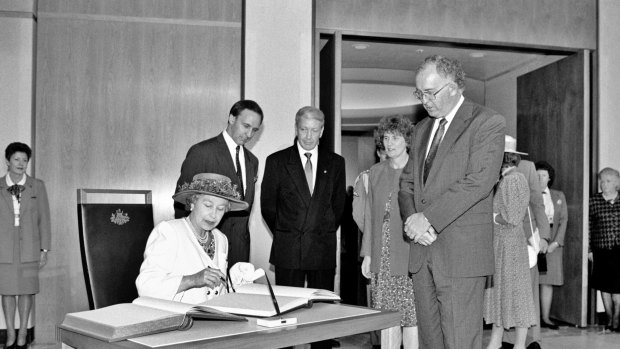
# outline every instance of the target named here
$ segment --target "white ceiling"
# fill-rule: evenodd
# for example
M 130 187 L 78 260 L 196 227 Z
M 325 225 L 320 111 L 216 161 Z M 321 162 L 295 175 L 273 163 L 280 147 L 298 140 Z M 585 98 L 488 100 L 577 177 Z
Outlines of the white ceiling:
M 444 45 L 439 46 L 421 45 L 405 43 L 389 43 L 343 40 L 342 45 L 342 119 L 343 130 L 358 131 L 372 129 L 383 115 L 404 114 L 409 110 L 413 112 L 420 109 L 412 95 L 414 83 L 414 71 L 426 57 L 437 54 L 456 59 L 460 61 L 468 79 L 483 83 L 522 67 L 541 57 L 540 53 L 526 53 L 474 48 L 463 48 Z M 359 45 L 365 45 L 366 49 L 355 49 Z

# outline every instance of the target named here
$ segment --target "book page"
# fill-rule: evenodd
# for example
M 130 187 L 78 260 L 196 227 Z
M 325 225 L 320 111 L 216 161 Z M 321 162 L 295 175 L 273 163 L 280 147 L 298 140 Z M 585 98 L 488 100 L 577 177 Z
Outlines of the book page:
M 284 286 L 272 285 L 275 296 L 299 297 L 311 300 L 332 300 L 337 301 L 341 300 L 340 297 L 333 292 L 327 290 L 319 289 Z M 236 289 L 237 293 L 256 294 L 269 295 L 268 285 L 262 284 L 252 283 L 254 284 L 247 284 L 239 286 Z
M 215 309 L 226 312 L 241 315 L 263 317 L 268 317 L 276 315 L 276 311 L 271 296 L 267 295 L 236 293 L 229 293 L 209 300 L 202 304 Z M 302 307 L 308 306 L 308 300 L 305 298 L 299 298 L 280 296 L 276 296 L 279 308 L 281 313 Z
M 189 312 L 193 307 L 193 305 L 176 301 L 162 299 L 150 297 L 143 296 L 135 299 L 132 303 L 139 305 L 168 311 L 180 314 L 185 314 Z

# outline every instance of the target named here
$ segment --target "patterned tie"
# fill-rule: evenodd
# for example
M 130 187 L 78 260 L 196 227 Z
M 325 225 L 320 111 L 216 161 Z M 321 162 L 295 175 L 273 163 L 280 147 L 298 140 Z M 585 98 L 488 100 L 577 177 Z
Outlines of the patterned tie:
M 433 163 L 433 161 L 438 149 L 445 131 L 445 125 L 448 121 L 444 118 L 441 118 L 439 126 L 435 134 L 430 148 L 426 159 L 424 165 L 423 180 L 425 184 L 429 173 Z
M 240 146 L 241 145 L 237 145 L 236 150 L 236 174 L 239 180 L 240 185 L 240 189 L 241 199 L 244 200 L 244 184 L 243 180 L 242 171 L 239 158 Z
M 306 165 L 305 163 L 304 169 L 306 178 L 310 192 L 311 196 L 313 193 L 313 173 L 312 164 L 310 159 L 312 155 L 312 154 L 308 152 L 304 154 L 307 158 Z

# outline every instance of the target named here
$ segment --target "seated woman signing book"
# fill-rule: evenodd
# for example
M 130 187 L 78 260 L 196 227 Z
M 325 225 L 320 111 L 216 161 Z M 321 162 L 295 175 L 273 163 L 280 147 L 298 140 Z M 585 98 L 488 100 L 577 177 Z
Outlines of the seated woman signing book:
M 139 295 L 196 304 L 200 303 L 226 292 L 226 279 L 228 244 L 226 236 L 216 228 L 226 212 L 246 209 L 249 205 L 240 199 L 238 191 L 229 178 L 218 174 L 202 173 L 194 176 L 191 183 L 186 183 L 179 187 L 172 199 L 188 206 L 191 212 L 188 217 L 162 222 L 155 227 L 148 239 L 140 272 L 136 280 L 136 285 Z

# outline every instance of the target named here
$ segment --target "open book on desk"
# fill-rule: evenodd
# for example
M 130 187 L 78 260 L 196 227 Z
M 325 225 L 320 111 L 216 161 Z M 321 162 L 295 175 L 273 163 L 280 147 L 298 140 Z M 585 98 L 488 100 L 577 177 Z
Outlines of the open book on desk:
M 270 317 L 278 315 L 273 300 L 270 295 L 267 284 L 247 284 L 236 287 L 236 292 L 218 296 L 201 304 L 228 313 L 257 317 Z M 300 308 L 307 307 L 311 307 L 313 302 L 318 301 L 339 301 L 341 298 L 334 293 L 326 290 L 279 286 L 273 286 L 273 290 L 276 298 L 280 313 L 285 313 Z
M 272 288 L 276 296 L 282 296 L 300 298 L 305 298 L 311 301 L 341 301 L 341 298 L 335 293 L 329 290 L 308 288 L 272 285 Z M 269 295 L 269 290 L 266 284 L 253 283 L 251 284 L 247 284 L 236 287 L 236 293 Z
M 217 320 L 247 321 L 246 318 L 201 305 L 196 305 L 167 300 L 148 297 L 139 297 L 131 303 L 124 303 L 93 310 L 66 314 L 61 327 L 68 330 L 88 335 L 105 341 L 112 342 L 145 335 L 174 330 L 185 330 L 192 326 L 194 318 Z

